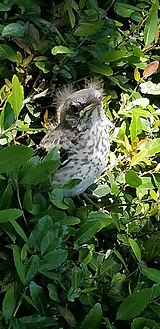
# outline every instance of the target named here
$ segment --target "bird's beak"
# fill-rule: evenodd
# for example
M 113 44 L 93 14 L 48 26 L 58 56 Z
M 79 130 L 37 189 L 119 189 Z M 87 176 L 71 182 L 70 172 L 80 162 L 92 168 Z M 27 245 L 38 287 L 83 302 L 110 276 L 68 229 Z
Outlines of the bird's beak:
M 90 104 L 84 108 L 83 109 L 82 111 L 81 109 L 79 116 L 80 114 L 80 118 L 82 118 L 86 112 L 91 111 L 92 111 L 100 105 L 102 104 L 100 100 L 98 100 Z

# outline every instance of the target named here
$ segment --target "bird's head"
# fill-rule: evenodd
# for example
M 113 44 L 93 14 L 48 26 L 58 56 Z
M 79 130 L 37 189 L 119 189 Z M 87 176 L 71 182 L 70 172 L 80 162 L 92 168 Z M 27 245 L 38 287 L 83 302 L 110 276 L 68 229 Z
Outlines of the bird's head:
M 92 123 L 97 121 L 101 114 L 101 111 L 103 111 L 102 98 L 102 94 L 101 90 L 96 89 L 92 87 L 88 88 L 82 89 L 81 90 L 74 92 L 69 93 L 69 95 L 64 95 L 62 101 L 59 105 L 57 113 L 58 119 L 59 124 L 69 128 L 73 128 L 77 127 L 77 129 L 78 129 L 84 126 Z

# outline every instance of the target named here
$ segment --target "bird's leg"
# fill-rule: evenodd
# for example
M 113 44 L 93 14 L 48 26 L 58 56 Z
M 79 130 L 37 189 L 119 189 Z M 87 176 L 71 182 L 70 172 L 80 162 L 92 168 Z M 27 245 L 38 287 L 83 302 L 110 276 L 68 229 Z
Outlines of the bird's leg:
M 92 205 L 98 210 L 100 210 L 101 207 L 96 204 L 91 198 L 89 194 L 88 196 L 87 194 L 83 192 L 83 193 L 80 194 L 81 199 L 86 200 L 84 201 L 88 201 L 86 202 Z

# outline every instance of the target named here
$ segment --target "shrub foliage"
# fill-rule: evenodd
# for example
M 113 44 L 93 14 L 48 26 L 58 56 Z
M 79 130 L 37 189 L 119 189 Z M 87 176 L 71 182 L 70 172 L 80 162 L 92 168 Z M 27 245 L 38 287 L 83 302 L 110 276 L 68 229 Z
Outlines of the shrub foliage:
M 158 0 L 108 0 L 51 1 L 33 0 L 3 0 L 0 4 L 0 99 L 1 103 L 0 122 L 0 270 L 1 298 L 0 329 L 60 328 L 95 329 L 101 328 L 114 329 L 128 328 L 135 329 L 160 328 L 160 235 L 159 231 L 160 209 L 159 199 L 160 189 L 160 138 L 159 131 L 160 121 L 159 96 L 160 92 L 159 75 L 159 65 Z M 58 151 L 54 149 L 42 159 L 34 153 L 35 146 L 43 135 L 55 113 L 54 99 L 56 90 L 71 83 L 77 88 L 84 86 L 84 80 L 94 78 L 101 79 L 106 96 L 103 101 L 106 113 L 116 126 L 111 134 L 110 164 L 104 174 L 91 189 L 96 198 L 95 203 L 82 205 L 78 201 L 63 197 L 63 188 L 48 188 L 49 178 L 58 168 L 60 161 Z

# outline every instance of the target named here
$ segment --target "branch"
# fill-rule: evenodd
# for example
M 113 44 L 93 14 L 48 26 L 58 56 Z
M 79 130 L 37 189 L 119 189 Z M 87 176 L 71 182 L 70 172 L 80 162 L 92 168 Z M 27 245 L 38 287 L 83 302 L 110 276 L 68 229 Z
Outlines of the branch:
M 22 108 L 28 103 L 33 101 L 39 98 L 44 97 L 45 97 L 47 93 L 49 88 L 46 89 L 42 92 L 38 94 L 36 94 L 32 96 L 32 95 L 24 100 L 23 103 Z

